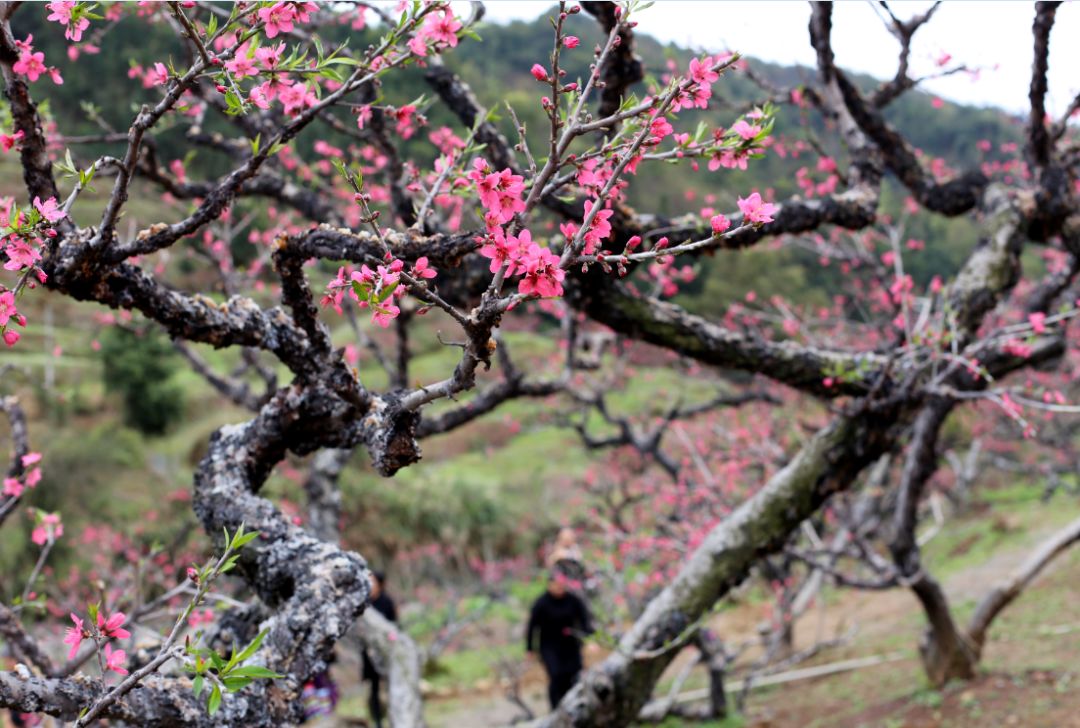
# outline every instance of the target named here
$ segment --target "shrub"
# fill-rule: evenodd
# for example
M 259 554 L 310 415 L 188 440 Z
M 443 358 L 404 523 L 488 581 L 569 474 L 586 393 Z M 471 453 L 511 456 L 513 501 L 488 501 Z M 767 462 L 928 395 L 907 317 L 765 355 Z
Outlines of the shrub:
M 111 328 L 102 339 L 102 354 L 104 365 L 104 383 L 108 392 L 121 395 L 125 422 L 145 434 L 160 436 L 182 417 L 184 408 L 184 391 L 174 377 L 178 367 L 178 357 L 163 334 L 153 329 L 136 331 L 123 328 Z

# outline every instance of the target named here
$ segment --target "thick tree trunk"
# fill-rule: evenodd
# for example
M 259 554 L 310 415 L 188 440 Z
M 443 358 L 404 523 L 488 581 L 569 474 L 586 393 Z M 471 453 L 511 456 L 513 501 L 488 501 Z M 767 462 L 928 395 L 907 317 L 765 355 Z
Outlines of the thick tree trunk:
M 367 609 L 358 623 L 357 636 L 374 659 L 376 667 L 387 680 L 389 695 L 387 715 L 391 728 L 424 728 L 423 703 L 420 688 L 422 662 L 419 649 L 413 640 L 397 626 L 374 609 Z
M 338 482 L 341 471 L 352 455 L 352 450 L 345 448 L 329 448 L 317 452 L 312 460 L 308 476 L 304 484 L 304 489 L 307 496 L 308 530 L 317 537 L 330 543 L 338 543 L 340 537 L 341 497 Z
M 911 587 L 922 605 L 929 624 L 920 643 L 920 654 L 927 677 L 934 686 L 941 687 L 953 679 L 968 680 L 973 678 L 980 657 L 978 646 L 955 624 L 945 596 L 940 586 L 932 577 L 924 573 Z
M 939 585 L 926 574 L 911 586 L 922 604 L 930 623 L 920 648 L 927 676 L 936 687 L 955 679 L 973 679 L 991 623 L 1007 606 L 1011 604 L 1051 561 L 1080 539 L 1080 518 L 1065 526 L 1041 544 L 1011 576 L 996 586 L 981 600 L 965 631 L 958 628 L 952 618 L 944 595 Z
M 540 726 L 624 726 L 634 721 L 658 679 L 678 650 L 673 644 L 704 617 L 715 601 L 744 580 L 760 557 L 779 550 L 796 527 L 819 508 L 828 497 L 850 486 L 860 471 L 894 444 L 897 430 L 880 424 L 901 419 L 900 413 L 889 413 L 890 417 L 841 417 L 815 434 L 786 467 L 774 475 L 762 489 L 714 529 L 690 557 L 672 583 L 651 601 L 642 615 L 620 641 L 616 650 L 600 665 L 589 671 L 552 714 L 541 720 Z

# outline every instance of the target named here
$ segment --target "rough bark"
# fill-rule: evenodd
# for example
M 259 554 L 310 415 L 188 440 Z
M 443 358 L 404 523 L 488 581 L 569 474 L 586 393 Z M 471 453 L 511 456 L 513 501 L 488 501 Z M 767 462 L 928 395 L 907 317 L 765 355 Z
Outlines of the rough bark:
M 1034 45 L 1032 76 L 1029 92 L 1030 109 L 1028 127 L 1028 143 L 1026 151 L 1027 160 L 1034 169 L 1045 166 L 1050 160 L 1051 147 L 1050 136 L 1046 121 L 1045 97 L 1048 89 L 1047 75 L 1049 67 L 1049 40 L 1059 2 L 1037 2 L 1036 7 L 1036 14 L 1032 30 Z
M 319 539 L 332 543 L 338 543 L 340 538 L 341 498 L 338 482 L 340 474 L 352 455 L 352 450 L 344 448 L 329 448 L 316 452 L 303 487 L 307 498 L 308 530 Z
M 734 331 L 686 311 L 678 305 L 632 294 L 625 287 L 596 271 L 589 285 L 577 284 L 567 294 L 571 304 L 592 318 L 629 337 L 667 348 L 706 364 L 727 368 L 766 373 L 770 378 L 798 389 L 829 398 L 850 394 L 864 394 L 877 382 L 874 376 L 886 359 L 878 354 L 846 352 L 818 349 L 789 341 L 776 342 Z M 823 381 L 836 369 L 868 372 L 865 377 L 860 376 L 827 387 Z
M 53 675 L 55 667 L 51 659 L 32 637 L 26 633 L 17 615 L 7 606 L 0 604 L 0 636 L 12 649 L 16 657 L 20 657 L 28 661 L 45 675 Z

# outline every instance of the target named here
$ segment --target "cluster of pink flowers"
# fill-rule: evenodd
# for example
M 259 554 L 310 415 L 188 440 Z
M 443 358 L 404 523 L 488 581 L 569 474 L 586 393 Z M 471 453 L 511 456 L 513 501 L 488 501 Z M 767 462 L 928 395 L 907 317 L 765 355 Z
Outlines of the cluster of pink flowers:
M 474 161 L 474 169 L 468 173 L 467 177 L 475 182 L 480 202 L 485 211 L 485 221 L 489 231 L 493 231 L 499 226 L 510 222 L 515 215 L 525 210 L 525 203 L 522 197 L 525 189 L 523 176 L 513 174 L 509 168 L 493 173 L 485 160 L 479 158 Z
M 35 512 L 35 526 L 31 533 L 31 541 L 37 545 L 41 546 L 62 536 L 64 532 L 59 513 L 46 513 L 39 510 Z
M 753 155 L 762 153 L 763 148 L 753 146 L 763 129 L 759 124 L 751 124 L 743 119 L 739 119 L 729 130 L 717 129 L 713 131 L 714 143 L 719 146 L 712 154 L 708 163 L 708 170 L 714 171 L 720 168 L 746 170 L 749 158 Z M 762 117 L 760 112 L 751 112 L 748 117 L 756 120 Z M 736 147 L 731 147 L 729 139 L 740 143 Z M 766 143 L 772 140 L 766 139 Z
M 414 124 L 426 124 L 426 120 L 421 115 L 417 114 L 417 107 L 412 104 L 407 104 L 397 108 L 388 109 L 390 117 L 394 119 L 395 123 L 395 132 L 400 135 L 403 139 L 408 139 L 412 137 L 416 130 Z
M 74 42 L 81 42 L 83 33 L 89 26 L 89 19 L 82 14 L 78 3 L 71 0 L 60 0 L 48 3 L 45 6 L 52 12 L 46 19 L 66 26 L 65 31 L 65 38 Z
M 588 229 L 583 236 L 584 245 L 582 251 L 586 255 L 592 255 L 604 239 L 610 237 L 612 230 L 610 219 L 614 214 L 614 210 L 608 208 L 598 211 L 593 218 Z M 560 228 L 569 239 L 573 239 L 577 232 L 576 227 L 570 222 Z M 596 203 L 587 199 L 584 204 L 584 210 L 586 219 L 591 213 L 593 208 Z
M 34 271 L 38 280 L 44 284 L 46 277 L 45 273 L 36 267 L 42 258 L 40 250 L 42 243 L 40 235 L 51 237 L 57 235 L 51 225 L 67 216 L 53 197 L 43 201 L 38 196 L 33 199 L 33 212 L 29 214 L 19 209 L 11 202 L 0 214 L 0 227 L 5 230 L 0 240 L 0 251 L 6 259 L 3 265 L 4 270 L 24 272 L 29 269 Z M 20 333 L 8 327 L 12 322 L 24 328 L 26 324 L 26 318 L 17 311 L 15 291 L 0 288 L 0 326 L 5 344 L 10 347 L 20 340 Z
M 525 211 L 524 192 L 524 179 L 507 168 L 497 172 L 492 171 L 485 160 L 478 158 L 468 176 L 476 185 L 488 232 L 485 243 L 479 251 L 482 255 L 491 259 L 490 271 L 494 273 L 507 266 L 506 276 L 522 275 L 518 288 L 520 294 L 553 297 L 563 295 L 562 282 L 566 274 L 560 267 L 558 256 L 545 247 L 532 240 L 531 232 L 526 228 L 515 235 L 507 235 L 503 226 L 512 221 L 517 214 Z
M 761 132 L 763 128 L 759 125 L 752 125 L 744 119 L 739 119 L 730 129 L 744 140 L 749 141 L 755 139 Z
M 25 488 L 34 488 L 41 480 L 42 475 L 39 467 L 31 467 L 37 465 L 42 457 L 41 453 L 31 452 L 21 458 L 22 467 L 28 470 L 20 477 L 8 477 L 3 480 L 3 486 L 2 495 L 17 498 L 21 496 Z M 11 292 L 0 293 L 0 325 L 6 323 L 4 316 L 5 299 Z
M 17 311 L 15 295 L 13 291 L 7 290 L 0 293 L 0 330 L 3 330 L 3 337 L 6 345 L 10 347 L 17 343 L 20 337 L 18 332 L 7 327 L 12 322 L 24 327 L 26 323 L 25 317 Z M 18 495 L 9 491 L 9 481 L 14 480 L 9 478 L 5 482 L 4 495 Z M 12 485 L 11 490 L 16 486 Z
M 353 299 L 361 309 L 371 309 L 373 322 L 385 329 L 400 313 L 400 308 L 393 302 L 405 295 L 405 288 L 399 285 L 405 265 L 401 260 L 393 259 L 386 265 L 377 265 L 374 271 L 365 264 L 357 272 L 347 267 L 340 267 L 335 278 L 328 283 L 326 291 L 320 302 L 323 307 L 330 306 L 339 314 L 343 313 L 342 304 L 346 295 Z M 433 278 L 438 274 L 426 257 L 418 258 L 409 273 L 414 280 L 425 280 Z
M 556 297 L 563 294 L 562 283 L 566 274 L 559 266 L 559 258 L 547 248 L 533 241 L 530 230 L 522 230 L 517 236 L 505 235 L 502 228 L 497 227 L 490 233 L 486 244 L 480 248 L 480 254 L 491 259 L 490 271 L 494 273 L 507 266 L 506 276 L 511 276 L 521 274 L 522 278 L 519 282 L 518 291 L 524 295 L 537 295 L 543 297 Z
M 422 26 L 418 30 L 414 36 L 407 44 L 410 50 L 417 56 L 426 56 L 430 47 L 437 51 L 447 47 L 453 48 L 457 46 L 458 42 L 457 32 L 462 28 L 462 24 L 453 14 L 449 7 L 445 7 L 440 10 L 427 15 Z
M 130 637 L 130 632 L 122 627 L 126 619 L 125 613 L 117 612 L 107 618 L 99 612 L 97 616 L 97 632 L 101 639 L 125 639 Z M 83 620 L 72 612 L 70 616 L 73 622 L 73 626 L 67 629 L 63 643 L 70 645 L 68 660 L 74 660 L 84 639 L 93 639 L 94 635 L 87 629 Z M 104 648 L 104 665 L 106 670 L 113 671 L 120 675 L 127 675 L 128 671 L 124 666 L 126 659 L 126 653 L 122 650 L 114 650 L 111 644 L 106 644 Z
M 282 104 L 285 114 L 289 116 L 297 116 L 305 110 L 317 105 L 318 99 L 310 84 L 294 84 L 285 87 L 278 92 L 278 99 Z
M 669 121 L 664 116 L 656 116 L 651 119 L 649 124 L 650 130 L 650 135 L 644 143 L 647 146 L 654 146 L 660 144 L 664 138 L 673 134 L 674 130 Z
M 54 83 L 58 85 L 64 84 L 59 70 L 55 67 L 49 67 L 45 65 L 43 52 L 35 52 L 32 46 L 33 36 L 29 34 L 24 41 L 15 40 L 19 55 L 18 60 L 12 65 L 12 70 L 17 74 L 26 76 L 30 82 L 36 82 L 40 76 L 48 74 Z
M 677 112 L 685 108 L 693 108 L 706 109 L 712 94 L 711 85 L 719 79 L 719 75 L 712 67 L 727 59 L 726 54 L 713 57 L 695 58 L 690 61 L 687 78 L 692 82 L 677 95 L 672 105 L 672 110 Z
M 708 167 L 709 171 L 715 171 L 720 168 L 731 169 L 737 169 L 745 171 L 748 167 L 749 152 L 745 150 L 733 149 L 718 149 L 711 157 L 708 163 Z
M 600 160 L 597 158 L 592 158 L 578 164 L 578 171 L 576 177 L 576 182 L 581 186 L 587 188 L 592 188 L 598 192 L 604 185 L 610 176 L 610 169 L 605 165 L 600 165 Z
M 274 100 L 280 100 L 286 115 L 295 116 L 319 102 L 313 85 L 309 83 L 295 83 L 280 67 L 286 47 L 283 41 L 276 45 L 264 46 L 253 49 L 246 43 L 237 48 L 233 57 L 224 63 L 224 68 L 236 80 L 263 75 L 267 78 L 261 83 L 254 85 L 248 93 L 248 101 L 259 109 L 268 109 Z M 261 14 L 274 8 L 262 8 Z M 294 5 L 294 3 L 279 3 L 278 5 Z M 281 26 L 283 32 L 289 31 Z M 276 33 L 267 37 L 276 37 Z
M 272 39 L 283 33 L 293 32 L 295 23 L 306 23 L 310 21 L 310 13 L 316 12 L 318 8 L 314 2 L 278 2 L 270 6 L 262 8 L 257 11 L 258 20 L 264 24 L 264 30 L 266 37 Z

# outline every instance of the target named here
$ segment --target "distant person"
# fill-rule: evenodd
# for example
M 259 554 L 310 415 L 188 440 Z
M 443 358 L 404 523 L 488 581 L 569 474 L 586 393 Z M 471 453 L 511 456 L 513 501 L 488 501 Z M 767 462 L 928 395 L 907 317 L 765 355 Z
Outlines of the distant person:
M 593 633 L 587 608 L 583 600 L 567 589 L 566 580 L 556 569 L 549 573 L 547 589 L 533 604 L 527 628 L 526 641 L 527 653 L 539 655 L 549 679 L 548 693 L 550 705 L 553 710 L 562 698 L 578 680 L 583 666 L 581 636 Z
M 564 527 L 559 530 L 551 550 L 547 558 L 547 565 L 549 569 L 555 566 L 557 562 L 565 560 L 581 562 L 583 558 L 580 546 L 578 545 L 575 531 L 572 528 Z
M 553 546 L 547 557 L 546 564 L 549 571 L 555 571 L 565 577 L 571 590 L 580 593 L 584 593 L 587 576 L 581 549 L 577 542 L 576 534 L 572 528 L 564 527 L 559 531 Z
M 328 670 L 317 674 L 303 686 L 302 699 L 304 706 L 304 723 L 322 716 L 328 716 L 333 714 L 339 698 L 337 687 Z
M 371 686 L 369 698 L 369 711 L 375 728 L 382 728 L 383 712 L 380 693 L 381 681 L 381 675 L 365 649 L 362 653 L 362 680 L 370 682 Z M 376 571 L 372 573 L 371 588 L 371 601 L 370 606 L 391 622 L 396 622 L 397 618 L 396 606 L 394 602 L 384 591 L 385 573 L 380 571 Z

